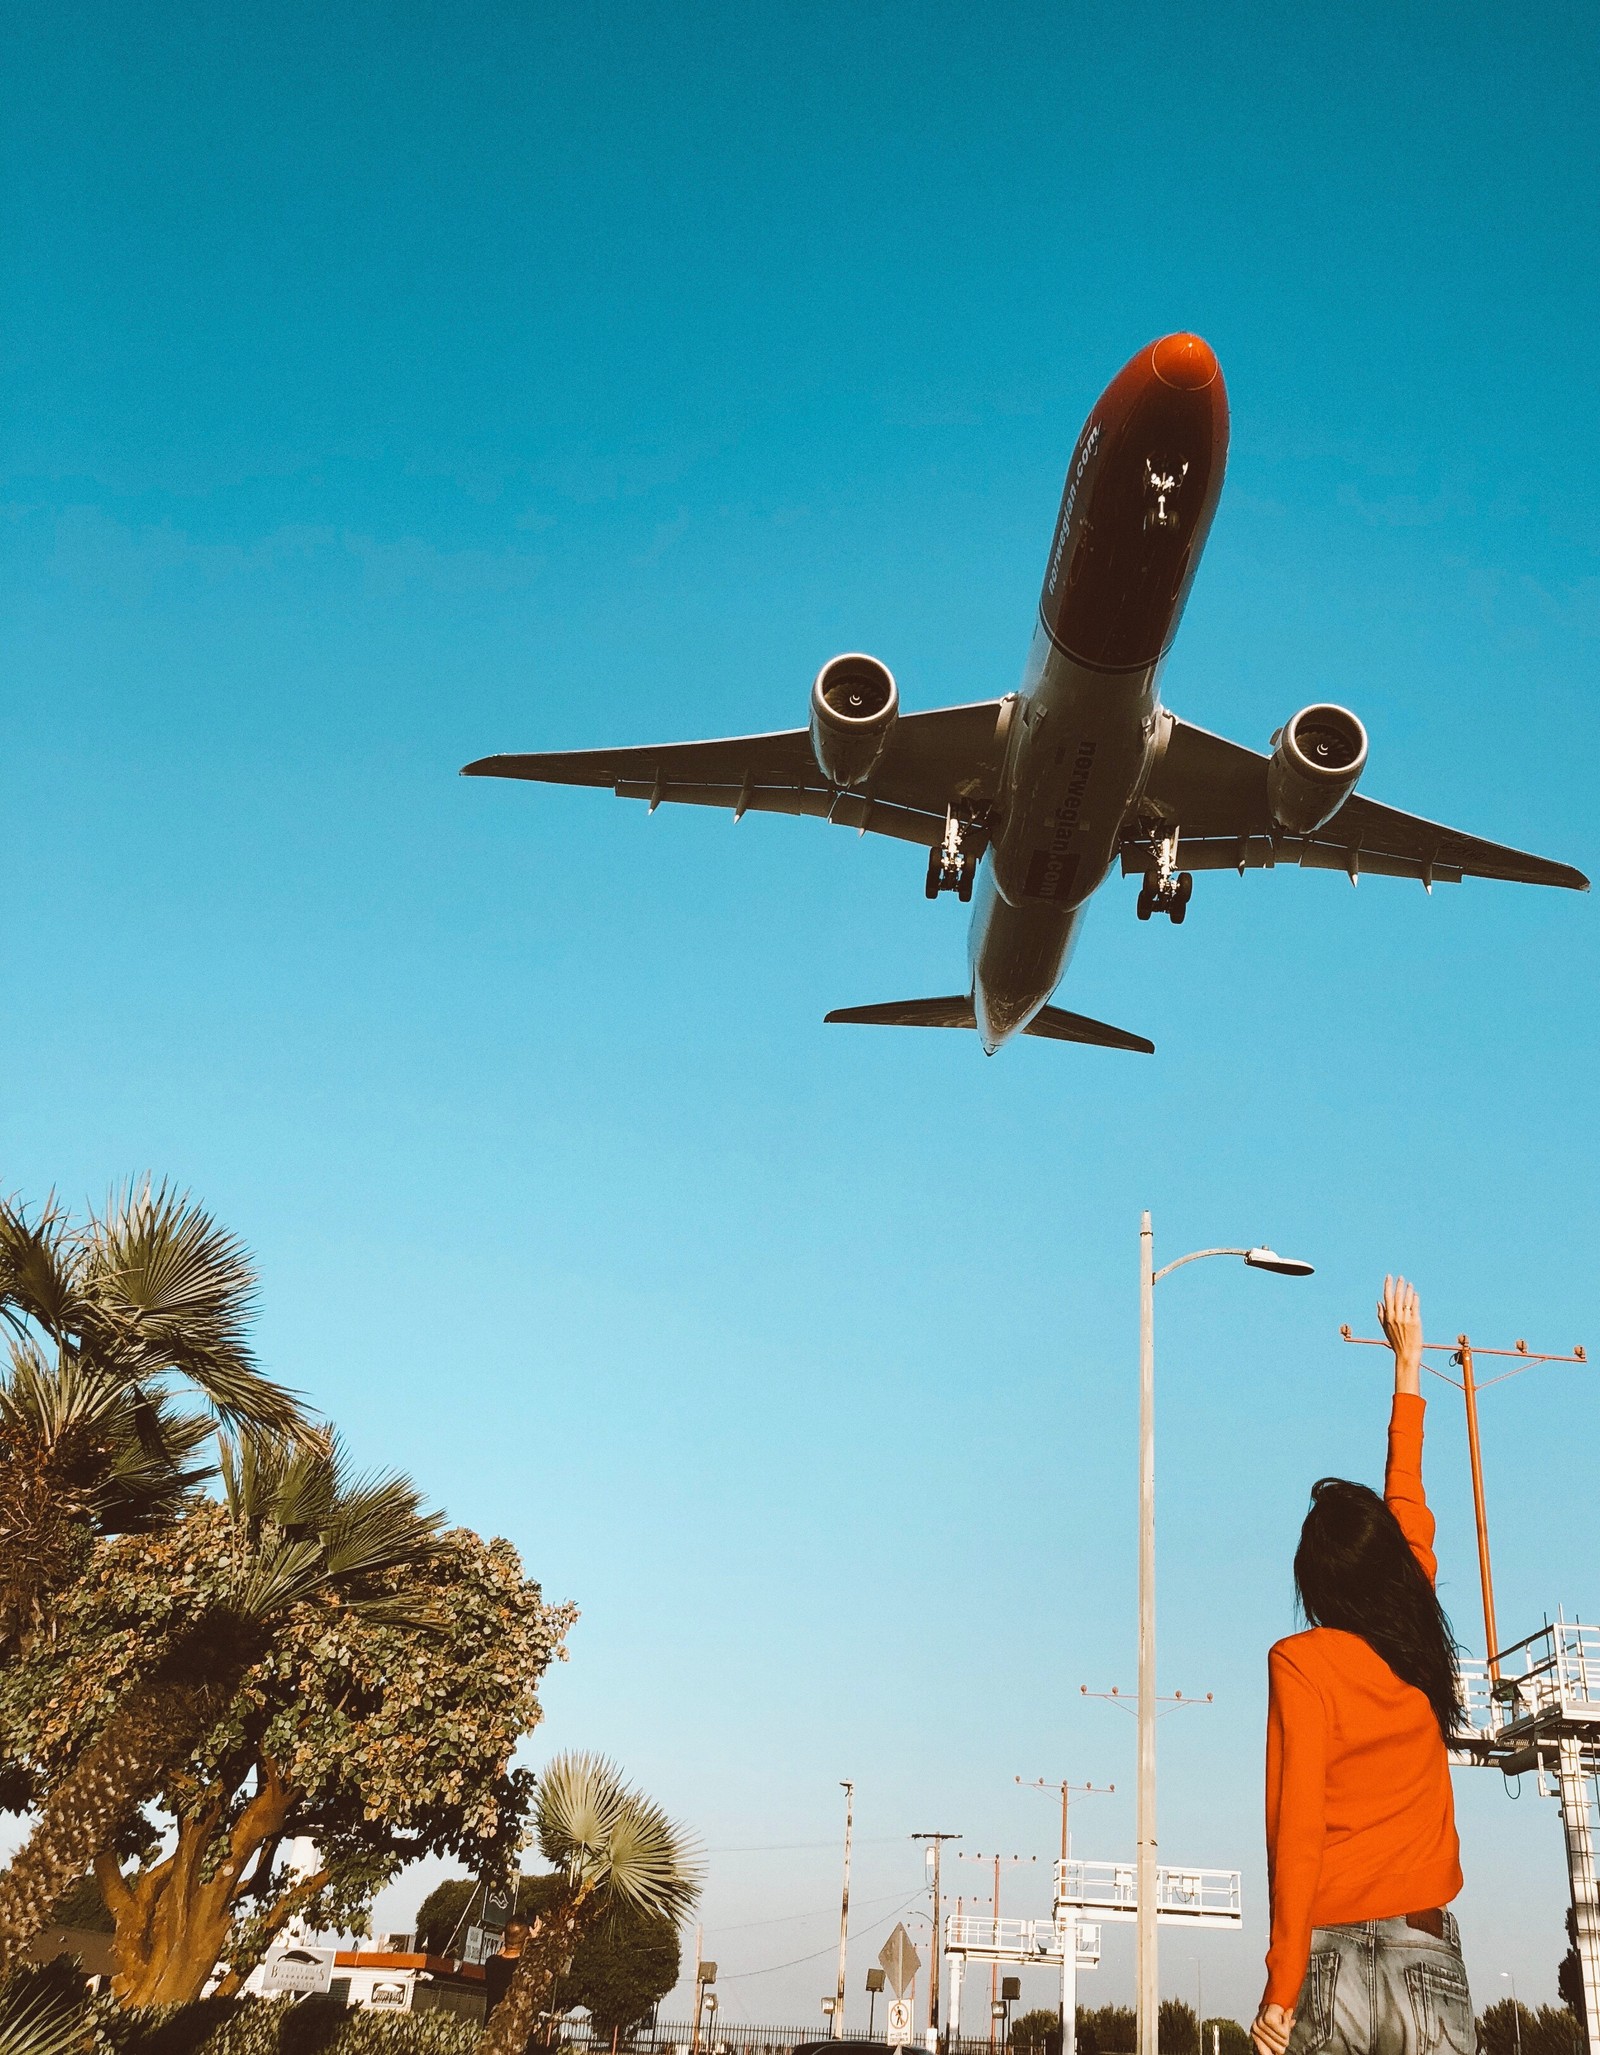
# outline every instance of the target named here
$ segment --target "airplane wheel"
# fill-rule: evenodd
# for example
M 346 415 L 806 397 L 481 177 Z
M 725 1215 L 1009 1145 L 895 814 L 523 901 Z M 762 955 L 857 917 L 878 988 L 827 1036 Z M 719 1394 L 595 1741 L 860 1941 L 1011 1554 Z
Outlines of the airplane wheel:
M 925 897 L 930 901 L 936 900 L 939 894 L 941 885 L 941 869 L 938 850 L 933 850 L 930 854 L 925 883 Z
M 975 869 L 969 866 L 965 872 L 958 886 L 958 898 L 961 903 L 969 903 L 972 899 L 975 883 Z
M 1169 910 L 1169 915 L 1173 925 L 1181 925 L 1186 917 L 1187 907 L 1185 902 L 1180 901 L 1173 904 Z
M 1191 898 L 1193 889 L 1193 878 L 1191 873 L 1184 872 L 1179 874 L 1178 881 L 1178 900 L 1181 905 L 1186 906 Z
M 1141 891 L 1137 900 L 1136 909 L 1137 918 L 1142 922 L 1147 922 L 1151 917 L 1153 908 L 1148 896 L 1145 892 Z

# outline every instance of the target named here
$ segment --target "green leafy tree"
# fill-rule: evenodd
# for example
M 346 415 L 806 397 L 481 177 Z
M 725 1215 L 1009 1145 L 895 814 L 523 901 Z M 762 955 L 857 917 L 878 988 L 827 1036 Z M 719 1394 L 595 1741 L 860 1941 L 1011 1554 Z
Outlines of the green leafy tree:
M 701 1863 L 687 1836 L 655 1804 L 627 1787 L 612 1763 L 589 1753 L 557 1757 L 538 1778 L 532 1812 L 538 1846 L 560 1878 L 559 1895 L 524 1944 L 508 1990 L 486 2026 L 481 2055 L 522 2055 L 542 2009 L 548 2009 L 558 1980 L 572 1965 L 580 1942 L 609 1919 L 652 1919 L 676 1928 L 698 1897 L 701 1880 Z
M 509 1766 L 516 1744 L 542 1719 L 537 1690 L 575 1615 L 572 1608 L 546 1605 L 509 1544 L 457 1529 L 441 1536 L 428 1562 L 408 1575 L 443 1624 L 430 1629 L 305 1603 L 288 1611 L 267 1655 L 244 1677 L 234 1701 L 194 1755 L 168 1778 L 157 1803 L 177 1828 L 171 1846 L 155 1843 L 126 1875 L 112 1850 L 100 1851 L 95 1870 L 116 1918 L 116 1995 L 130 2005 L 181 2003 L 197 1997 L 220 1958 L 227 1958 L 222 1994 L 235 1990 L 273 1936 L 297 1914 L 317 1925 L 360 1930 L 373 1894 L 418 1855 L 451 1854 L 492 1873 L 512 1858 L 532 1780 Z M 185 1523 L 187 1575 L 224 1570 L 228 1518 L 212 1506 Z M 81 1636 L 64 1649 L 60 1669 L 67 1690 L 84 1688 L 83 1668 L 103 1661 L 116 1642 L 86 1603 Z M 156 1609 L 171 1583 L 172 1549 L 148 1550 L 140 1567 Z M 318 1864 L 304 1873 L 283 1867 L 280 1846 L 301 1837 L 316 1843 Z
M 44 1792 L 33 1832 L 0 1882 L 0 1969 L 13 1964 L 67 1889 L 104 1853 L 123 1849 L 143 1803 L 159 1794 L 224 1718 L 250 1671 L 267 1657 L 296 1607 L 318 1607 L 333 1630 L 339 1618 L 443 1630 L 422 1574 L 438 1549 L 438 1516 L 423 1513 L 414 1486 L 399 1477 L 353 1480 L 332 1436 L 304 1434 L 293 1442 L 247 1432 L 222 1442 L 225 1507 L 211 1576 L 177 1580 L 165 1633 L 129 1636 L 120 1662 L 108 1661 L 83 1678 L 83 1694 L 56 1708 L 54 1736 L 37 1732 L 20 1745 L 14 1719 L 5 1719 L 8 1755 L 39 1769 L 53 1744 L 65 1761 Z M 117 1573 L 133 1549 L 181 1547 L 170 1528 L 157 1536 L 113 1538 L 102 1545 L 100 1598 L 112 1614 L 121 1601 L 135 1620 L 149 1601 L 146 1587 Z
M 1536 2010 L 1506 1998 L 1488 2007 L 1478 2021 L 1480 2045 L 1485 2055 L 1516 2055 L 1520 2044 L 1521 2055 L 1580 2055 L 1585 2042 L 1578 2022 L 1567 2006 L 1542 2006 Z
M 676 1984 L 682 1962 L 677 1928 L 667 1920 L 621 1913 L 599 1922 L 577 1942 L 569 1970 L 558 1979 L 552 1998 L 553 2009 L 585 2008 L 597 2036 L 625 2038 Z M 441 1955 L 455 1944 L 457 1951 L 474 1914 L 482 1910 L 482 1885 L 474 1879 L 454 1878 L 441 1881 L 423 1902 L 417 1916 L 418 1946 Z M 564 1888 L 560 1875 L 523 1875 L 518 1880 L 515 1916 L 531 1924 L 556 1907 Z
M 173 1411 L 168 1399 L 174 1378 L 201 1396 L 223 1422 L 281 1433 L 297 1432 L 301 1416 L 294 1399 L 257 1370 L 244 1336 L 257 1289 L 253 1266 L 242 1244 L 185 1195 L 146 1183 L 114 1195 L 104 1211 L 75 1224 L 53 1199 L 33 1219 L 18 1201 L 0 1201 L 0 1321 L 10 1332 L 10 1362 L 0 1373 L 0 1661 L 15 1659 L 44 1623 L 53 1595 L 76 1575 L 94 1535 L 143 1530 L 172 1514 L 201 1474 L 189 1462 L 209 1424 Z
M 588 2011 L 593 2032 L 604 2039 L 623 2040 L 648 2019 L 658 2003 L 676 1984 L 682 1963 L 678 1927 L 669 1919 L 618 1914 L 600 1923 L 579 1941 L 568 1974 L 557 1986 L 554 2003 L 561 2009 L 579 2005 Z
M 1133 2055 L 1137 2045 L 1136 2015 L 1130 2007 L 1108 2005 L 1079 2016 L 1092 2019 L 1097 2045 L 1102 2055 Z
M 115 1924 L 106 1906 L 98 1881 L 91 1874 L 80 1880 L 53 1909 L 51 1925 L 81 1931 L 113 1933 Z
M 1182 2000 L 1166 1999 L 1160 2002 L 1158 2017 L 1158 2055 L 1197 2055 L 1198 2031 L 1195 2011 Z
M 1576 1920 L 1574 1910 L 1569 1906 L 1564 1917 L 1569 1947 L 1557 1967 L 1557 1988 L 1559 1997 L 1572 2014 L 1580 2029 L 1587 2033 L 1586 2005 L 1581 1964 L 1576 1943 Z
M 447 1878 L 434 1888 L 419 1908 L 416 1924 L 418 1947 L 430 1953 L 449 1954 L 452 1942 L 460 1944 L 469 1925 L 478 1924 L 483 1905 L 483 1884 L 479 1879 Z M 515 1917 L 530 1924 L 550 1908 L 559 1894 L 561 1880 L 552 1873 L 523 1873 L 518 1880 L 513 1909 Z
M 1018 2014 L 1011 2022 L 1009 2044 L 1015 2055 L 1045 2055 L 1052 2042 L 1059 2045 L 1061 2017 L 1059 2010 L 1036 2008 Z M 1080 2013 L 1080 2055 L 1095 2055 L 1095 2050 L 1082 2048 L 1081 2027 L 1083 2018 Z

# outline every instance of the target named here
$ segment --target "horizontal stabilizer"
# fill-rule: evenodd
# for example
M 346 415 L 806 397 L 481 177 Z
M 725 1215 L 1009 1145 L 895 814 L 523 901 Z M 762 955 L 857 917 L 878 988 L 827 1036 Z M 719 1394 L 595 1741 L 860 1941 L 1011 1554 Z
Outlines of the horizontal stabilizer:
M 825 1015 L 825 1023 L 975 1029 L 976 1021 L 972 997 L 962 995 L 919 999 L 837 1009 Z M 1044 1006 L 1022 1031 L 1036 1037 L 1152 1054 L 1155 1045 L 1147 1039 L 1059 1007 Z
M 1027 1025 L 1023 1032 L 1033 1036 L 1118 1049 L 1136 1053 L 1155 1054 L 1155 1045 L 1148 1039 L 1077 1013 L 1046 1005 Z
M 976 1021 L 973 1002 L 970 995 L 928 998 L 836 1009 L 825 1015 L 825 1024 L 891 1025 L 975 1029 Z

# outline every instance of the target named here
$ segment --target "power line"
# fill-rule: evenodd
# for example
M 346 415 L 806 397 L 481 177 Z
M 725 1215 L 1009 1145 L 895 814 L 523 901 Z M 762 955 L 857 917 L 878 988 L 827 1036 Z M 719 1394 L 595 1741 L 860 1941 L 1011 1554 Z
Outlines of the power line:
M 832 1907 L 823 1907 L 818 1909 L 749 1922 L 737 1923 L 731 1926 L 716 1922 L 710 1923 L 710 1930 L 714 1936 L 765 1926 L 827 1916 L 831 1916 Z M 886 1903 L 899 1893 L 890 1893 L 871 1900 L 861 1901 L 858 1910 Z
M 758 1844 L 747 1846 L 723 1848 L 710 1848 L 705 1851 L 708 1855 L 721 1855 L 766 1852 L 792 1852 L 800 1850 L 833 1849 L 838 1844 L 834 1841 L 820 1841 L 809 1843 L 783 1844 Z M 902 1844 L 905 1836 L 899 1835 L 868 1837 L 857 1842 L 861 1846 Z
M 835 1951 L 832 1944 L 804 1956 L 758 1969 L 735 1973 L 722 1973 L 718 1981 L 727 1982 L 743 1980 L 772 1973 L 832 1955 Z M 919 1889 L 906 1899 L 893 1911 L 870 1923 L 862 1932 L 871 1932 L 905 1911 L 924 1895 L 924 1889 Z

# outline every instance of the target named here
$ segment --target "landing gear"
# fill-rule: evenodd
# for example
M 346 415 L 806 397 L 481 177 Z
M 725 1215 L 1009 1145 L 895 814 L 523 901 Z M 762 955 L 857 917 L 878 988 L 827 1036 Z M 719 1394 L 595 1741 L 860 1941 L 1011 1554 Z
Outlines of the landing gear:
M 931 901 L 946 891 L 955 891 L 962 904 L 970 902 L 974 890 L 978 857 L 965 844 L 965 825 L 948 812 L 942 842 L 930 849 L 925 884 L 925 896 Z
M 1166 914 L 1174 925 L 1182 925 L 1194 887 L 1192 874 L 1175 870 L 1178 839 L 1177 829 L 1166 834 L 1152 837 L 1150 845 L 1152 863 L 1146 871 L 1136 905 L 1138 920 L 1147 921 L 1157 912 Z

